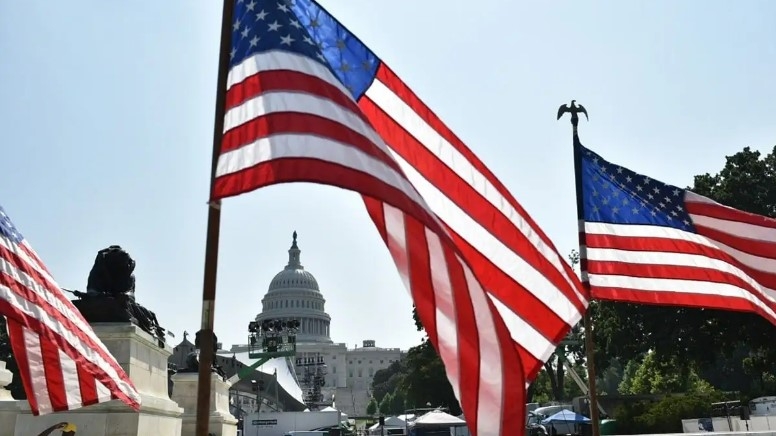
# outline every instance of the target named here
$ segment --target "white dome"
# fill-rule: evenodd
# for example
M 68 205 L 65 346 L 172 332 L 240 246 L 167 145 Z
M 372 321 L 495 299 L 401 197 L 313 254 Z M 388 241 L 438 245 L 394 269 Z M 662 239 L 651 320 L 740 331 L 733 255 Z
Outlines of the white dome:
M 297 335 L 297 342 L 322 342 L 331 343 L 329 332 L 331 317 L 325 311 L 325 299 L 320 291 L 318 283 L 314 276 L 309 272 L 305 270 L 300 261 L 301 251 L 297 244 L 297 235 L 294 231 L 292 244 L 288 252 L 288 263 L 283 270 L 276 274 L 271 281 L 267 292 L 262 300 L 262 310 L 256 318 L 257 323 L 266 320 L 296 320 L 300 322 L 300 329 Z
M 277 274 L 275 276 L 270 283 L 268 292 L 279 290 L 292 289 L 302 289 L 319 291 L 319 286 L 314 276 L 309 272 L 300 267 L 301 268 L 285 269 Z

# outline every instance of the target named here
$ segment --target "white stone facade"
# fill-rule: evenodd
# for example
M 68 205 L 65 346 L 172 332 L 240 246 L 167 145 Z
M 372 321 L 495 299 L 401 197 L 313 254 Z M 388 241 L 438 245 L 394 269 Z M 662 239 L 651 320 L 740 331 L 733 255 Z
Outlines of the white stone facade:
M 307 343 L 298 343 L 297 348 L 297 359 L 322 357 L 327 367 L 326 386 L 332 388 L 345 388 L 350 387 L 365 390 L 370 388 L 372 379 L 376 371 L 386 368 L 392 363 L 401 359 L 403 354 L 399 348 L 379 348 L 374 345 L 374 341 L 364 341 L 365 347 L 348 349 L 344 343 L 323 344 Z M 303 371 L 301 366 L 297 366 L 297 374 L 300 378 Z
M 305 366 L 301 364 L 310 359 L 323 362 L 326 366 L 325 383 L 322 390 L 326 402 L 334 401 L 338 409 L 352 416 L 363 416 L 370 397 L 370 389 L 374 373 L 403 358 L 404 354 L 399 348 L 378 348 L 373 340 L 363 340 L 363 346 L 349 349 L 346 344 L 333 342 L 330 336 L 331 317 L 325 312 L 325 299 L 314 276 L 303 268 L 300 259 L 301 251 L 298 246 L 296 232 L 294 232 L 292 245 L 288 251 L 288 262 L 284 269 L 275 276 L 270 283 L 268 291 L 262 300 L 262 312 L 254 318 L 260 325 L 263 320 L 299 320 L 301 324 L 297 337 L 296 376 L 304 389 Z M 247 345 L 236 345 L 231 348 L 235 352 L 247 350 Z

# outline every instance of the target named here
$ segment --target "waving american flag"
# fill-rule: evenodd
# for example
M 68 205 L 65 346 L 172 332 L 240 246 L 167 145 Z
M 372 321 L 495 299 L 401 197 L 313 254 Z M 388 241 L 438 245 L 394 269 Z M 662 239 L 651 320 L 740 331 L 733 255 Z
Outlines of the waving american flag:
M 582 184 L 584 209 L 585 273 L 595 298 L 654 304 L 687 306 L 755 312 L 776 325 L 776 220 L 727 207 L 695 193 L 654 179 L 608 161 L 580 144 L 575 145 L 582 163 L 582 171 L 578 183 Z
M 474 435 L 516 435 L 525 431 L 524 389 L 571 327 L 578 322 L 588 303 L 580 282 L 546 236 L 499 181 L 457 136 L 362 42 L 313 0 L 279 1 L 236 0 L 234 10 L 223 135 L 212 195 L 215 200 L 278 183 L 307 181 L 335 186 L 361 193 L 373 222 L 382 236 L 417 307 L 420 318 L 445 365 L 447 375 Z
M 88 405 L 118 399 L 137 411 L 140 405 L 140 396 L 127 375 L 54 280 L 45 266 L 0 206 L 0 314 L 6 317 L 11 346 L 33 415 L 76 409 Z

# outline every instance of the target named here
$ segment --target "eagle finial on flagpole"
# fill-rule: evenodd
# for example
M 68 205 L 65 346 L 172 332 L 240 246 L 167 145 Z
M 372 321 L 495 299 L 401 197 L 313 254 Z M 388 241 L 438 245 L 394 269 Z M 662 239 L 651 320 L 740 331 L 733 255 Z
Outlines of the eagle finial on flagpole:
M 571 113 L 571 122 L 575 136 L 577 133 L 577 129 L 579 121 L 578 113 L 583 113 L 589 122 L 589 117 L 587 112 L 585 108 L 580 104 L 576 104 L 576 100 L 571 100 L 571 103 L 567 105 L 565 104 L 560 106 L 557 113 L 557 117 L 558 121 L 565 113 Z

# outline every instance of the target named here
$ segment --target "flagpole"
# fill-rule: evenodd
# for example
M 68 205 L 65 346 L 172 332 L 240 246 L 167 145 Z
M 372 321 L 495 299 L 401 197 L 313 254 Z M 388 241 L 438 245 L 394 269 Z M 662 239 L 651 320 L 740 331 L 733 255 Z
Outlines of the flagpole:
M 558 113 L 558 120 L 566 112 L 571 113 L 571 122 L 573 129 L 573 146 L 577 210 L 579 243 L 580 267 L 583 285 L 587 290 L 589 295 L 590 286 L 586 276 L 586 246 L 584 232 L 584 213 L 583 196 L 581 180 L 582 166 L 582 157 L 578 146 L 580 142 L 578 132 L 579 113 L 583 113 L 587 117 L 587 111 L 582 105 L 576 105 L 573 99 L 570 105 L 561 106 Z M 592 436 L 600 436 L 600 421 L 596 381 L 596 374 L 594 356 L 594 334 L 590 312 L 588 309 L 583 316 L 583 323 L 585 334 L 586 364 L 588 375 L 588 391 L 590 414 L 592 429 Z
M 209 427 L 211 384 L 211 369 L 214 358 L 215 339 L 214 334 L 214 316 L 221 214 L 220 210 L 221 202 L 217 200 L 208 202 L 208 215 L 203 286 L 203 296 L 201 320 L 199 365 L 196 419 L 196 436 L 209 436 Z M 222 137 L 224 121 L 226 86 L 231 47 L 231 26 L 234 7 L 233 0 L 224 0 L 223 4 L 217 82 L 213 138 L 213 154 L 212 158 L 210 191 L 208 195 L 212 195 L 216 169 Z

